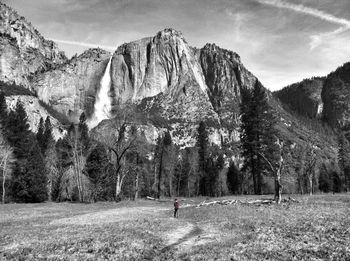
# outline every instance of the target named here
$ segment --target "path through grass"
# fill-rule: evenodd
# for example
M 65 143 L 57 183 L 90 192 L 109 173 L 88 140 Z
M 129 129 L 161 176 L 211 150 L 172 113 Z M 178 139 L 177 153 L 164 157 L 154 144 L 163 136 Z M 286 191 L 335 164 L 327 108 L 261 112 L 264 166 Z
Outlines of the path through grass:
M 224 206 L 193 207 L 180 209 L 180 219 L 172 218 L 172 202 L 158 202 L 141 200 L 136 202 L 82 204 L 62 203 L 28 204 L 10 204 L 0 206 L 0 260 L 216 260 L 350 260 L 350 194 L 341 195 L 318 195 L 311 197 L 299 197 L 300 203 L 293 204 L 252 206 L 239 204 Z M 196 204 L 204 199 L 194 199 Z M 246 200 L 245 196 L 236 198 Z

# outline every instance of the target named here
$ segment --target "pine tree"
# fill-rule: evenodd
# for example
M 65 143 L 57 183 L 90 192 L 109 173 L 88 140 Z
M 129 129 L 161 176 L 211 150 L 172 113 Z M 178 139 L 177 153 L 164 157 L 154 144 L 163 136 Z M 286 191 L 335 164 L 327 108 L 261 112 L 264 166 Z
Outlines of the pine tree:
M 10 144 L 14 149 L 14 154 L 16 158 L 20 160 L 26 157 L 26 155 L 30 146 L 31 133 L 29 127 L 27 120 L 27 115 L 22 103 L 19 99 L 14 110 L 9 113 L 8 128 L 8 132 L 7 137 Z
M 344 133 L 341 133 L 338 139 L 338 160 L 339 164 L 342 174 L 342 182 L 344 185 L 345 190 L 349 191 L 350 189 L 350 146 L 349 142 L 345 136 Z
M 228 187 L 231 193 L 233 194 L 237 194 L 239 193 L 239 189 L 241 185 L 240 172 L 233 161 L 231 162 L 230 163 L 229 168 L 227 174 L 227 181 Z
M 52 131 L 52 126 L 49 115 L 47 117 L 45 121 L 43 137 L 43 148 L 45 152 L 50 144 L 54 141 L 54 139 Z
M 0 122 L 1 126 L 5 129 L 7 128 L 8 114 L 7 106 L 5 97 L 3 92 L 0 92 Z M 6 135 L 5 131 L 4 134 Z
M 30 197 L 30 202 L 42 202 L 48 199 L 47 187 L 47 180 L 45 168 L 45 163 L 42 156 L 39 152 L 39 146 L 36 144 L 34 144 L 31 151 L 29 152 L 27 165 L 28 185 Z
M 44 121 L 42 117 L 41 116 L 40 120 L 37 133 L 36 136 L 38 143 L 38 144 L 40 148 L 42 153 L 44 154 L 45 149 L 44 146 L 44 130 L 45 132 Z
M 91 183 L 92 187 L 92 200 L 95 201 L 102 197 L 104 193 L 104 181 L 107 177 L 106 176 L 107 172 L 108 160 L 107 152 L 104 146 L 97 144 L 95 148 L 91 152 L 87 158 L 86 162 L 85 171 Z
M 267 95 L 265 89 L 259 81 L 256 82 L 252 91 L 246 89 L 242 90 L 242 101 L 240 106 L 241 122 L 240 134 L 241 144 L 241 154 L 244 159 L 242 171 L 250 171 L 252 175 L 255 194 L 262 194 L 263 175 L 271 171 L 269 162 L 276 166 L 278 160 L 280 151 L 276 143 L 276 132 L 274 126 L 277 123 L 271 108 L 268 103 Z
M 25 163 L 25 165 L 23 161 L 19 162 L 16 162 L 14 171 L 12 176 L 11 185 L 11 191 L 13 199 L 17 202 L 33 203 L 46 201 L 47 197 L 47 181 L 46 177 L 44 164 L 43 159 L 41 155 L 39 146 L 36 142 L 32 142 L 30 145 L 31 148 L 28 153 Z
M 42 136 L 42 146 L 44 158 L 46 172 L 47 176 L 48 184 L 47 188 L 48 192 L 48 197 L 49 201 L 52 201 L 53 197 L 52 198 L 54 184 L 57 179 L 59 178 L 58 161 L 56 150 L 55 142 L 52 131 L 52 127 L 49 116 L 46 117 L 44 128 L 44 132 Z
M 201 121 L 197 130 L 198 133 L 197 138 L 196 146 L 198 147 L 199 161 L 199 167 L 200 171 L 205 172 L 207 156 L 208 152 L 208 134 L 207 132 L 205 123 L 202 121 Z
M 81 115 L 80 115 L 78 128 L 79 136 L 79 141 L 82 147 L 82 149 L 84 152 L 85 154 L 88 150 L 89 144 L 89 135 L 88 131 L 89 131 L 86 121 L 86 117 L 84 112 L 83 111 Z
M 328 172 L 325 164 L 322 164 L 321 169 L 320 167 L 319 179 L 319 183 L 318 181 L 320 191 L 327 193 L 331 191 L 333 191 L 333 182 L 329 172 Z
M 205 195 L 207 190 L 206 187 L 207 181 L 206 183 L 207 178 L 206 177 L 208 173 L 208 169 L 207 169 L 210 164 L 207 159 L 208 157 L 208 134 L 206 128 L 206 124 L 202 121 L 201 121 L 198 127 L 197 132 L 197 137 L 196 146 L 198 149 L 198 164 L 199 172 L 197 186 L 197 190 L 200 194 Z

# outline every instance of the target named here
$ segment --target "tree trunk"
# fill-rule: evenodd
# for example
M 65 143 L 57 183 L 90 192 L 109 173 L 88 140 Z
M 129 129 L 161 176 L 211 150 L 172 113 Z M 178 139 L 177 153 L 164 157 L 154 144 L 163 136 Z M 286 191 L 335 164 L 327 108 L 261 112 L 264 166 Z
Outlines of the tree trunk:
M 170 170 L 169 173 L 169 197 L 172 197 L 173 194 L 172 189 L 173 191 L 172 184 L 172 174 Z
M 2 187 L 3 191 L 2 196 L 2 203 L 5 204 L 5 197 L 6 191 L 5 184 L 6 180 L 7 164 L 7 160 L 5 160 L 3 170 L 3 180 Z
M 139 191 L 139 172 L 137 171 L 135 183 L 135 194 L 134 199 L 135 201 L 138 197 Z
M 254 159 L 252 155 L 251 159 L 252 163 L 251 169 L 252 168 L 251 170 L 253 181 L 254 194 L 257 194 L 257 184 L 256 175 L 255 168 Z
M 164 150 L 163 148 L 160 156 L 160 163 L 158 175 L 158 181 L 157 196 L 158 200 L 160 198 L 161 190 L 161 183 L 163 162 L 163 156 Z
M 281 171 L 279 168 L 276 173 L 275 180 L 275 200 L 277 204 L 280 204 L 281 202 L 282 197 L 282 193 L 281 176 Z
M 309 192 L 310 196 L 313 195 L 313 176 L 311 175 L 309 175 L 309 181 L 310 191 Z
M 119 173 L 118 173 L 117 177 L 116 188 L 116 201 L 120 201 L 121 197 L 121 194 L 123 182 L 125 175 L 123 175 Z

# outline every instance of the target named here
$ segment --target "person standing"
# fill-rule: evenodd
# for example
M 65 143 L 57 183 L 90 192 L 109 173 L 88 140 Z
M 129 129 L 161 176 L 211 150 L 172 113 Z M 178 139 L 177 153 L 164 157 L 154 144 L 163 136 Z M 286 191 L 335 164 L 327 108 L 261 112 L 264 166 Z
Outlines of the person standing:
M 174 218 L 178 218 L 178 210 L 180 205 L 178 201 L 177 200 L 176 198 L 174 201 Z

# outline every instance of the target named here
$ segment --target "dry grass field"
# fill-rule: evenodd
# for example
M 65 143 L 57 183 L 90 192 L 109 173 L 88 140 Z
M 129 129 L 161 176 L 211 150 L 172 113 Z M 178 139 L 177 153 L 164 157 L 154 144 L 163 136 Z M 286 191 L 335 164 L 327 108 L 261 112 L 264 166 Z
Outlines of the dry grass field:
M 172 218 L 172 203 L 169 199 L 162 202 L 141 200 L 137 201 L 126 201 L 119 203 L 103 203 L 87 204 L 65 203 L 23 204 L 9 204 L 0 206 L 0 260 L 350 260 L 350 194 L 332 195 L 298 196 L 299 203 L 287 203 L 280 205 L 253 205 L 239 204 L 223 206 L 217 205 L 198 208 L 192 207 L 181 208 L 179 219 Z M 201 202 L 204 198 L 197 198 L 181 202 L 184 206 Z M 234 197 L 243 202 L 261 197 L 252 196 L 246 197 Z

